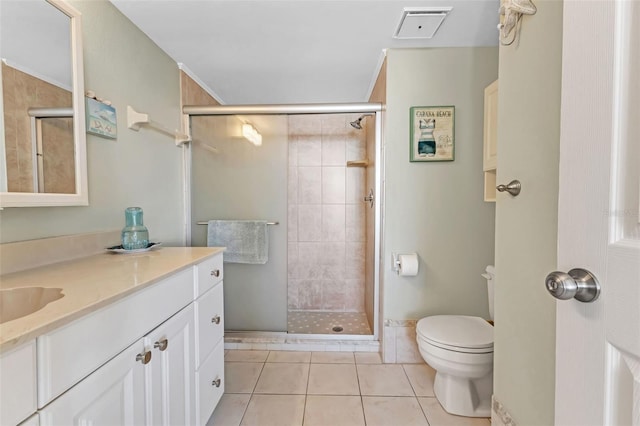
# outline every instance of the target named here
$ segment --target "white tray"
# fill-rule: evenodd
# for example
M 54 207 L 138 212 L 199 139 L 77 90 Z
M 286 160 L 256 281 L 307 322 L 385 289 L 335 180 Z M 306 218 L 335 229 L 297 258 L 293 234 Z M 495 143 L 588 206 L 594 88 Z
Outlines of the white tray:
M 125 254 L 130 254 L 146 252 L 151 250 L 161 245 L 161 242 L 150 242 L 146 248 L 127 250 L 120 245 L 108 247 L 104 250 L 114 253 Z

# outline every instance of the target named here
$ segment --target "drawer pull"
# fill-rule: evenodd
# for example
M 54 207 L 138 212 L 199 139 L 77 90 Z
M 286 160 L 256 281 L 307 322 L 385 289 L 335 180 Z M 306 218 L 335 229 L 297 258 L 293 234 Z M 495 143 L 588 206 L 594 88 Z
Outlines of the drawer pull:
M 220 324 L 221 318 L 219 315 L 214 316 L 211 320 L 211 322 L 216 324 Z
M 168 345 L 168 339 L 164 338 L 157 341 L 154 344 L 154 348 L 158 348 L 160 351 L 164 351 L 167 349 Z
M 220 270 L 218 269 L 214 269 L 216 270 L 212 270 L 210 273 L 211 276 L 218 277 L 220 276 Z
M 215 379 L 217 380 L 213 380 L 211 384 L 217 388 L 219 388 L 221 384 L 221 379 L 219 378 Z
M 149 363 L 151 361 L 152 355 L 151 351 L 145 351 L 145 352 L 137 354 L 136 359 L 136 361 L 140 361 L 141 363 L 145 365 Z

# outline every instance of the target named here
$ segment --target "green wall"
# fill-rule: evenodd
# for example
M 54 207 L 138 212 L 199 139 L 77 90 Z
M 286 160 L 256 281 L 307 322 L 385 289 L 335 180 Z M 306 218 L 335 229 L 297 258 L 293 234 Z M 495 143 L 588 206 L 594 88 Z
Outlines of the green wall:
M 464 314 L 488 317 L 487 288 L 485 279 L 481 277 L 486 265 L 494 263 L 494 204 L 483 202 L 483 176 L 482 165 L 484 88 L 497 78 L 498 49 L 494 47 L 477 48 L 393 49 L 387 53 L 387 97 L 384 145 L 385 170 L 383 315 L 385 319 L 416 319 L 433 314 Z M 411 106 L 455 105 L 455 162 L 409 163 L 409 112 Z M 391 252 L 418 252 L 420 273 L 415 277 L 400 277 L 391 270 Z
M 555 300 L 547 294 L 544 284 L 546 274 L 556 269 L 557 261 L 558 164 L 559 160 L 561 75 L 562 57 L 562 1 L 536 2 L 537 15 L 524 17 L 520 37 L 512 46 L 500 46 L 498 117 L 498 158 L 497 183 L 507 183 L 513 179 L 520 179 L 523 191 L 516 198 L 498 193 L 496 209 L 496 257 L 497 279 L 495 300 L 494 395 L 518 425 L 552 425 L 554 421 L 555 371 Z
M 104 0 L 88 1 L 73 0 L 69 2 L 82 13 L 83 27 L 83 47 L 85 74 L 85 90 L 91 90 L 99 97 L 111 101 L 117 112 L 118 137 L 115 141 L 87 134 L 87 147 L 89 179 L 89 207 L 23 208 L 7 208 L 0 212 L 0 243 L 120 228 L 124 225 L 124 209 L 128 206 L 141 206 L 145 213 L 144 218 L 152 240 L 175 245 L 183 243 L 182 149 L 176 148 L 171 137 L 146 128 L 136 132 L 127 128 L 127 104 L 170 128 L 180 128 L 179 75 L 176 63 L 126 18 L 109 2 Z

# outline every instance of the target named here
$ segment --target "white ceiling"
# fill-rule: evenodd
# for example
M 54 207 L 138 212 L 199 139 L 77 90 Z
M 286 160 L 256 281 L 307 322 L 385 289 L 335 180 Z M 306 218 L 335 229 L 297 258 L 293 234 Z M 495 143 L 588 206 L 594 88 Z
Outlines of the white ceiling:
M 497 46 L 498 36 L 497 28 L 499 0 L 199 0 L 111 0 L 114 5 L 178 63 L 182 63 L 188 72 L 199 80 L 224 104 L 252 104 L 366 102 L 381 63 L 384 49 L 391 48 L 480 46 Z M 393 38 L 401 17 L 404 7 L 442 7 L 453 8 L 434 37 L 428 40 L 402 40 Z

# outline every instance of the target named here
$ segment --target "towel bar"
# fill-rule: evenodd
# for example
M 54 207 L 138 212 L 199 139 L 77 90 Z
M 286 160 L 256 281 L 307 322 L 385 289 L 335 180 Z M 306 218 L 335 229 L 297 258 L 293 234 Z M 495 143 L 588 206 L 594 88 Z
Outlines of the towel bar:
M 208 222 L 206 221 L 200 221 L 196 223 L 199 225 L 208 225 Z M 277 222 L 268 222 L 265 224 L 270 225 L 279 225 L 279 222 L 275 221 Z

